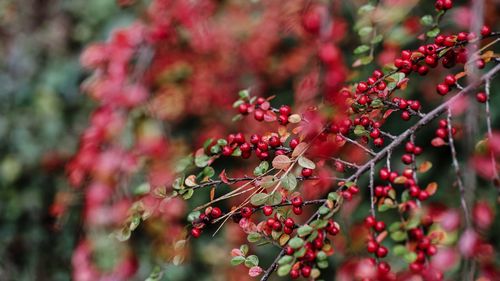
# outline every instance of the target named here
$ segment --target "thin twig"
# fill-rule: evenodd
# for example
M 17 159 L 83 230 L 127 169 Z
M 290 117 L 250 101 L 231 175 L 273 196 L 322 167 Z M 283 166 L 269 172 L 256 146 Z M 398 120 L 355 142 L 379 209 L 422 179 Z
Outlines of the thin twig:
M 487 128 L 488 139 L 491 144 L 493 137 L 491 120 L 490 103 L 490 80 L 486 80 L 485 85 L 485 92 L 487 97 L 485 105 L 486 120 Z M 494 172 L 494 177 L 492 181 L 494 186 L 498 189 L 499 197 L 500 195 L 500 187 L 498 183 L 500 182 L 498 172 L 496 168 L 496 162 L 493 150 L 490 149 L 490 155 L 492 168 Z

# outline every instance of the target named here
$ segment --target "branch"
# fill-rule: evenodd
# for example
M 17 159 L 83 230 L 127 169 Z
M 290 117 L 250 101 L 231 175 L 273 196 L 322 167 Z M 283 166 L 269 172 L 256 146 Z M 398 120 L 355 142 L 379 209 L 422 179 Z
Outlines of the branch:
M 460 98 L 478 87 L 482 83 L 492 78 L 496 73 L 500 71 L 500 64 L 499 64 L 485 74 L 478 80 L 469 85 L 450 99 L 444 102 L 425 115 L 425 116 L 416 123 L 401 134 L 392 142 L 390 144 L 380 151 L 371 159 L 364 164 L 352 175 L 346 181 L 354 181 L 357 179 L 373 166 L 380 161 L 387 155 L 389 154 L 404 141 L 413 134 L 420 129 L 437 118 L 448 109 L 448 107 Z M 278 260 L 285 254 L 284 249 L 282 249 L 276 258 L 266 271 L 260 281 L 267 281 L 269 278 L 271 273 L 276 269 Z M 320 215 L 318 210 L 307 220 L 306 224 L 311 222 Z

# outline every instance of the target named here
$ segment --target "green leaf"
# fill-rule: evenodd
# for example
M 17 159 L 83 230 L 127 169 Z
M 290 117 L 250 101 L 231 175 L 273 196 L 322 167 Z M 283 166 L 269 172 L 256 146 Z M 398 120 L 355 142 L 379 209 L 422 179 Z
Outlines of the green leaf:
M 293 237 L 288 243 L 289 246 L 294 249 L 297 249 L 302 247 L 304 243 L 304 240 L 298 237 Z
M 249 95 L 249 91 L 250 90 L 247 89 L 239 91 L 238 96 L 239 94 L 239 97 L 243 99 L 248 98 L 249 98 L 250 94 Z
M 434 28 L 428 31 L 427 32 L 426 34 L 427 36 L 432 38 L 437 36 L 440 33 L 440 29 L 437 27 Z
M 366 4 L 362 6 L 358 9 L 358 14 L 360 15 L 368 13 L 374 10 L 376 8 L 371 4 Z
M 245 257 L 241 256 L 236 256 L 231 259 L 231 264 L 232 266 L 236 266 L 241 264 L 246 261 Z
M 420 22 L 423 26 L 430 26 L 432 25 L 434 20 L 432 16 L 430 15 L 424 15 L 426 16 L 421 17 Z
M 208 165 L 208 163 L 210 159 L 210 157 L 204 154 L 197 156 L 194 161 L 196 166 L 200 168 L 203 168 Z
M 372 108 L 378 108 L 383 107 L 383 103 L 381 99 L 377 98 L 376 98 L 372 100 L 371 104 L 370 104 Z
M 192 222 L 199 218 L 200 214 L 201 214 L 200 211 L 194 211 L 190 213 L 189 213 L 187 217 L 188 222 Z
M 298 159 L 298 164 L 302 167 L 304 168 L 315 169 L 316 167 L 315 163 L 309 159 L 303 156 L 300 156 Z
M 272 205 L 276 205 L 282 202 L 283 197 L 282 196 L 280 192 L 275 192 L 269 195 L 267 200 L 266 201 L 267 204 Z
M 291 263 L 293 261 L 293 257 L 289 255 L 284 255 L 286 256 L 281 257 L 278 262 L 279 265 L 282 265 Z
M 221 147 L 219 145 L 215 145 L 210 148 L 210 152 L 213 154 L 219 154 L 221 151 Z
M 314 229 L 310 226 L 308 225 L 304 225 L 300 227 L 299 227 L 297 231 L 297 234 L 301 237 L 303 237 L 310 234 Z
M 244 103 L 244 101 L 240 99 L 240 100 L 235 101 L 232 106 L 234 107 L 232 108 L 236 108 L 240 106 L 240 105 Z
M 328 266 L 328 261 L 326 260 L 321 261 L 317 262 L 317 264 L 318 268 L 323 269 L 327 268 Z
M 235 115 L 232 119 L 232 122 L 235 122 L 240 120 L 243 119 L 243 115 L 239 114 Z
M 246 244 L 242 244 L 240 247 L 240 251 L 241 251 L 243 255 L 246 255 L 247 254 L 249 250 L 249 246 Z
M 292 266 L 291 264 L 286 264 L 281 266 L 280 266 L 277 271 L 278 276 L 284 276 L 288 275 L 291 270 Z
M 255 176 L 260 176 L 266 173 L 269 167 L 269 162 L 265 161 L 262 161 L 254 170 L 254 172 L 253 172 Z
M 324 251 L 319 251 L 316 256 L 317 260 L 320 261 L 326 260 L 328 257 Z
M 391 233 L 390 236 L 394 241 L 398 242 L 403 241 L 407 239 L 407 235 L 406 232 L 401 231 L 398 231 Z
M 226 146 L 228 144 L 227 141 L 227 140 L 220 138 L 222 139 L 218 139 L 217 142 L 217 144 L 220 146 Z
M 206 140 L 203 144 L 203 148 L 206 149 L 212 144 L 213 140 L 214 139 L 210 138 Z
M 269 196 L 268 194 L 264 193 L 257 193 L 252 196 L 250 200 L 251 204 L 255 206 L 259 206 L 265 204 Z
M 212 167 L 208 166 L 204 168 L 203 173 L 204 176 L 210 178 L 214 176 L 215 175 L 215 171 Z
M 394 246 L 392 250 L 394 254 L 398 256 L 402 256 L 406 254 L 407 252 L 408 254 L 408 250 L 406 246 L 402 245 L 398 245 Z
M 242 155 L 242 152 L 240 148 L 238 147 L 236 148 L 235 148 L 232 154 L 231 155 L 231 156 L 238 157 Z
M 410 263 L 414 262 L 417 258 L 417 254 L 414 252 L 410 252 L 406 253 L 403 257 L 404 259 L 407 263 Z
M 145 182 L 141 184 L 134 189 L 134 195 L 143 195 L 149 193 L 150 189 L 150 186 L 148 182 Z
M 376 44 L 381 42 L 383 39 L 383 35 L 381 34 L 376 35 L 373 39 L 372 39 L 370 43 L 372 44 Z
M 295 257 L 299 258 L 304 256 L 306 252 L 307 251 L 305 247 L 302 247 L 302 248 L 294 253 L 294 257 Z
M 337 202 L 340 196 L 339 193 L 335 192 L 330 192 L 328 195 L 328 199 L 335 202 L 336 200 Z
M 284 188 L 290 191 L 292 191 L 296 188 L 297 184 L 297 180 L 294 174 L 288 173 L 286 176 L 281 178 L 281 182 Z
M 367 45 L 361 45 L 355 48 L 353 53 L 356 55 L 358 55 L 368 51 L 369 49 L 370 51 L 370 47 Z
M 314 220 L 314 221 L 310 223 L 311 227 L 315 228 L 316 229 L 320 229 L 326 227 L 326 226 L 328 223 L 328 221 L 326 220 L 321 219 L 318 219 Z
M 356 125 L 356 126 L 354 130 L 354 134 L 357 136 L 367 135 L 368 133 L 368 131 L 361 125 Z
M 378 206 L 378 211 L 380 212 L 384 212 L 395 207 L 396 206 L 391 206 L 387 204 L 383 204 Z
M 194 193 L 194 191 L 191 187 L 190 189 L 186 189 L 188 190 L 181 196 L 186 200 L 187 200 L 191 198 Z
M 361 57 L 360 60 L 360 61 L 362 65 L 366 65 L 372 62 L 373 60 L 373 56 L 368 55 L 368 56 Z
M 259 260 L 257 256 L 255 255 L 251 255 L 247 257 L 245 261 L 245 266 L 249 268 L 253 267 L 254 266 L 258 266 L 259 262 Z
M 397 231 L 401 228 L 401 224 L 403 223 L 400 222 L 395 222 L 391 224 L 388 228 L 389 232 L 393 232 Z
M 410 198 L 409 190 L 405 190 L 401 195 L 401 201 L 403 202 L 407 202 Z
M 321 206 L 318 211 L 320 215 L 324 215 L 328 213 L 330 210 L 329 208 L 325 206 Z
M 358 32 L 359 36 L 363 37 L 369 35 L 373 30 L 374 29 L 370 26 L 368 26 L 361 28 Z
M 248 234 L 247 239 L 250 243 L 254 243 L 259 241 L 261 239 L 261 235 L 259 233 L 255 232 L 252 232 Z

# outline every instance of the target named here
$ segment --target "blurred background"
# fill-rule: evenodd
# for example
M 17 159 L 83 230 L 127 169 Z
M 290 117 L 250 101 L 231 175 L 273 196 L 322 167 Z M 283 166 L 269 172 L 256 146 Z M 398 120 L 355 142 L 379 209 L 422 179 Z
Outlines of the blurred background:
M 359 10 L 367 1 L 278 1 L 70 0 L 0 0 L 0 280 L 147 280 L 251 280 L 244 268 L 229 266 L 230 250 L 245 242 L 245 235 L 232 223 L 214 238 L 209 233 L 189 246 L 179 247 L 175 242 L 184 238 L 189 209 L 206 201 L 207 194 L 195 196 L 188 204 L 182 200 L 164 200 L 187 154 L 200 147 L 207 138 L 225 136 L 236 131 L 247 133 L 267 130 L 254 120 L 243 124 L 230 122 L 235 112 L 231 107 L 240 89 L 250 88 L 255 95 L 268 96 L 275 95 L 274 104 L 291 104 L 299 111 L 324 100 L 330 100 L 346 82 L 357 81 L 395 58 L 401 50 L 417 46 L 416 37 L 427 28 L 421 21 L 422 16 L 435 13 L 432 1 L 401 0 L 381 1 L 379 13 L 372 22 Z M 443 28 L 451 31 L 468 30 L 470 17 L 467 1 L 455 1 L 458 8 L 447 14 L 442 23 Z M 429 105 L 436 103 L 434 88 L 442 76 L 427 77 L 427 83 L 416 83 L 404 94 L 409 98 L 418 96 Z M 357 257 L 363 250 L 363 245 L 347 238 L 339 238 L 339 254 L 333 259 L 340 265 L 344 256 Z M 493 27 L 498 27 L 499 1 L 486 1 L 485 21 Z M 368 209 L 366 202 L 357 202 L 341 217 L 346 226 L 362 219 L 364 213 L 350 213 L 357 208 Z M 452 197 L 459 193 L 453 193 L 434 199 L 453 216 L 460 212 Z M 351 52 L 359 45 L 371 41 L 376 55 L 370 59 Z M 497 250 L 500 244 L 498 220 L 494 220 L 491 232 L 483 233 Z M 479 193 L 488 211 L 496 212 L 491 190 L 480 188 Z M 434 171 L 427 176 L 445 185 L 452 173 Z M 265 265 L 273 259 L 274 250 L 258 249 Z M 447 156 L 437 150 L 429 152 L 429 157 L 437 163 Z M 379 36 L 372 38 L 360 30 L 367 26 L 378 29 Z M 312 195 L 322 196 L 328 188 L 311 186 Z M 338 267 L 331 267 L 325 274 L 327 280 L 338 273 Z M 326 69 L 321 67 L 318 56 L 331 63 Z M 457 260 L 448 267 L 451 274 L 457 273 Z M 499 111 L 493 110 L 494 125 L 500 121 Z M 500 97 L 494 96 L 492 101 L 494 110 L 500 103 Z M 434 132 L 430 130 L 422 139 L 431 141 Z M 236 173 L 243 173 L 245 166 L 236 166 Z M 394 130 L 400 129 L 397 124 L 389 125 Z M 492 88 L 498 90 L 499 86 L 496 81 Z M 487 180 L 478 184 L 487 187 Z

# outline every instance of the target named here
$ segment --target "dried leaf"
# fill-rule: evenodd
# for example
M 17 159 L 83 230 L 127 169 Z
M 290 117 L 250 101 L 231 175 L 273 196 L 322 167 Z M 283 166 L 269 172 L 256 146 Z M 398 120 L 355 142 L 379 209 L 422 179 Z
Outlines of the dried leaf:
M 293 151 L 291 156 L 294 158 L 298 156 L 303 154 L 307 148 L 308 147 L 307 143 L 303 142 L 302 142 L 298 144 Z
M 432 162 L 428 161 L 426 161 L 424 162 L 419 165 L 418 172 L 423 173 L 424 173 L 431 169 L 432 167 Z
M 426 192 L 430 195 L 432 195 L 437 191 L 438 185 L 436 182 L 432 182 L 428 184 L 425 190 L 426 190 Z
M 284 155 L 278 155 L 273 159 L 272 164 L 273 168 L 283 170 L 288 168 L 292 162 L 290 158 L 288 156 Z

